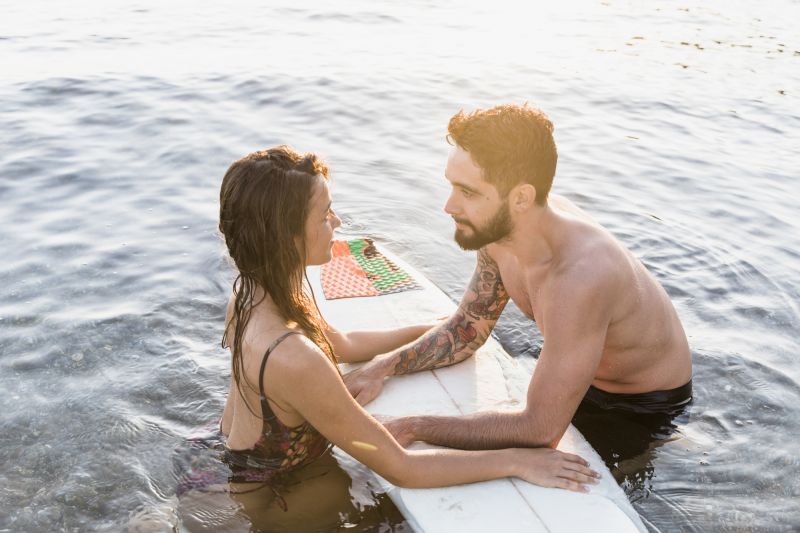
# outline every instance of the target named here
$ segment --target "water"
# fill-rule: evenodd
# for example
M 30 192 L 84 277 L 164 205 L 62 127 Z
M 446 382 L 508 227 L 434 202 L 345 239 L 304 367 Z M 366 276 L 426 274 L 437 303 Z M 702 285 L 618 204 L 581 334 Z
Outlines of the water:
M 762 6 L 747 2 L 560 2 L 545 9 L 521 3 L 399 2 L 354 0 L 332 6 L 324 2 L 220 3 L 122 1 L 70 3 L 14 2 L 0 6 L 0 250 L 0 381 L 5 407 L 0 415 L 0 531 L 118 531 L 141 509 L 169 509 L 174 490 L 170 451 L 192 428 L 220 414 L 227 385 L 228 358 L 218 345 L 231 274 L 216 227 L 218 185 L 229 162 L 248 152 L 279 143 L 319 152 L 332 167 L 334 204 L 344 220 L 342 236 L 370 235 L 408 260 L 457 300 L 475 263 L 451 241 L 452 223 L 441 209 L 449 190 L 442 174 L 448 147 L 443 139 L 448 118 L 460 108 L 528 101 L 544 109 L 555 123 L 560 159 L 555 188 L 593 214 L 643 260 L 671 294 L 695 352 L 695 403 L 676 437 L 654 451 L 625 489 L 644 519 L 658 531 L 790 531 L 800 529 L 800 462 L 795 441 L 800 431 L 800 370 L 796 332 L 800 323 L 800 234 L 796 149 L 800 142 L 800 44 L 794 23 L 800 18 L 798 1 L 778 0 Z M 511 309 L 498 326 L 498 337 L 523 363 L 530 364 L 542 341 L 522 315 Z

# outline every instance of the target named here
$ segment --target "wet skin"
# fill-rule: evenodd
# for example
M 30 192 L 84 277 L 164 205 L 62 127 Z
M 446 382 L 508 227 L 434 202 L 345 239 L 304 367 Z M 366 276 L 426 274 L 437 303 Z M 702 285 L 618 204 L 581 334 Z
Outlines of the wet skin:
M 380 357 L 346 377 L 349 389 L 364 403 L 378 394 L 385 376 L 445 366 L 468 358 L 485 342 L 509 298 L 537 325 L 545 341 L 528 392 L 526 409 L 515 413 L 486 412 L 462 417 L 408 417 L 390 422 L 387 427 L 406 441 L 419 440 L 466 449 L 553 445 L 559 441 L 590 384 L 611 393 L 638 393 L 679 387 L 691 379 L 691 356 L 683 327 L 665 291 L 643 265 L 601 226 L 568 200 L 552 195 L 544 206 L 536 203 L 536 189 L 528 184 L 515 186 L 505 198 L 484 177 L 467 152 L 456 146 L 450 154 L 445 174 L 453 188 L 444 209 L 456 222 L 455 240 L 463 245 L 484 244 L 478 251 L 476 270 L 455 314 L 417 342 Z M 503 209 L 509 210 L 510 230 L 502 236 L 503 225 L 497 223 Z

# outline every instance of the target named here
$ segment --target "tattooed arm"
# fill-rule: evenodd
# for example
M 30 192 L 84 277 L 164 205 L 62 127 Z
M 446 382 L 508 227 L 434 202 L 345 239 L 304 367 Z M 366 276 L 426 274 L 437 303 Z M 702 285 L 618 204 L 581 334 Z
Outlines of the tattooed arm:
M 509 298 L 503 285 L 497 265 L 484 248 L 478 252 L 476 269 L 457 310 L 450 318 L 437 327 L 430 330 L 416 341 L 393 352 L 377 357 L 362 367 L 345 376 L 345 382 L 353 395 L 362 406 L 375 398 L 380 391 L 385 377 L 438 368 L 460 362 L 469 357 L 485 342 L 504 308 Z

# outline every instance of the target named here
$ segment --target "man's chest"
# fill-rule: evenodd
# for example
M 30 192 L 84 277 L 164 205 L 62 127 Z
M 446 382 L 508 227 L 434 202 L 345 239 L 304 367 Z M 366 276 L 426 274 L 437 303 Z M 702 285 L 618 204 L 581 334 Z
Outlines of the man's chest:
M 509 297 L 522 312 L 526 316 L 532 320 L 536 321 L 536 317 L 541 315 L 539 311 L 541 288 L 542 281 L 539 276 L 533 275 L 529 272 L 521 268 L 513 261 L 498 262 L 498 266 L 503 284 Z

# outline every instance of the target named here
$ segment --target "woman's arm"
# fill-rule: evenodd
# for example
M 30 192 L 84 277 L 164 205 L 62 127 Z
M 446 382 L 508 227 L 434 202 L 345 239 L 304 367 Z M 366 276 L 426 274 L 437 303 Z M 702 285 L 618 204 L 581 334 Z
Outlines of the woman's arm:
M 545 486 L 555 486 L 577 491 L 585 490 L 583 484 L 596 482 L 596 475 L 582 458 L 550 449 L 517 449 L 470 451 L 445 449 L 429 450 L 404 450 L 378 421 L 371 416 L 351 397 L 335 367 L 320 350 L 304 337 L 295 336 L 288 339 L 277 348 L 270 358 L 265 379 L 265 386 L 271 398 L 279 404 L 291 407 L 329 440 L 394 484 L 406 487 L 433 487 L 468 483 L 502 477 L 515 476 Z
M 330 325 L 326 333 L 333 347 L 339 362 L 344 363 L 354 363 L 368 360 L 379 354 L 389 352 L 414 340 L 436 325 L 437 324 L 414 325 L 395 329 L 385 330 L 342 332 Z

